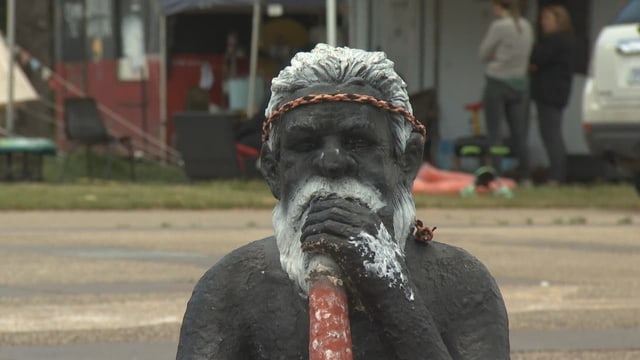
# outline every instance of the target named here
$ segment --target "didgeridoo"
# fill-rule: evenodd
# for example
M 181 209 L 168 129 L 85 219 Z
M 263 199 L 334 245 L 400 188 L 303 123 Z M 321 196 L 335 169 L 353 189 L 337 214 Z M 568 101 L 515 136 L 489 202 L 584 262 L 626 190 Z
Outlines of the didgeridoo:
M 349 360 L 353 359 L 347 296 L 340 275 L 340 270 L 333 260 L 323 256 L 315 256 L 310 263 L 310 271 L 308 275 L 309 293 L 309 315 L 310 319 L 309 344 L 309 360 L 325 360 L 329 359 L 342 360 Z

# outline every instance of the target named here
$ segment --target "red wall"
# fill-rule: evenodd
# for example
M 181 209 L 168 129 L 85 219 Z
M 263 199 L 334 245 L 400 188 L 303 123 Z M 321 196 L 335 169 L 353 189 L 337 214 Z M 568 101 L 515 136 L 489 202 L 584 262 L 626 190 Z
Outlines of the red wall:
M 148 64 L 149 75 L 146 82 L 134 81 L 124 81 L 118 80 L 118 66 L 117 61 L 112 60 L 84 63 L 60 63 L 56 65 L 56 73 L 62 77 L 66 83 L 70 84 L 80 90 L 83 94 L 78 94 L 73 89 L 58 82 L 54 83 L 56 89 L 57 119 L 62 125 L 63 117 L 62 111 L 64 99 L 68 97 L 87 96 L 93 97 L 100 104 L 106 107 L 138 128 L 142 129 L 143 123 L 142 104 L 144 100 L 142 85 L 146 90 L 146 120 L 148 134 L 157 138 L 161 126 L 159 102 L 160 98 L 159 75 L 160 67 L 158 61 L 149 59 Z M 130 135 L 140 143 L 140 135 L 116 121 L 109 118 L 108 114 L 103 114 L 103 120 L 112 133 L 119 135 Z
M 170 145 L 174 129 L 172 118 L 174 113 L 185 110 L 186 106 L 186 96 L 188 89 L 199 86 L 200 74 L 200 64 L 207 61 L 211 67 L 214 78 L 214 82 L 212 87 L 209 91 L 210 102 L 224 108 L 227 106 L 228 101 L 226 97 L 223 93 L 222 85 L 225 71 L 224 58 L 222 55 L 180 54 L 174 54 L 171 60 L 170 67 L 167 76 L 167 116 L 168 118 L 167 141 Z M 239 62 L 237 71 L 239 76 L 248 74 L 248 65 L 245 61 Z
M 222 107 L 226 106 L 226 102 L 222 92 L 221 79 L 223 79 L 223 65 L 224 61 L 222 56 L 216 55 L 179 54 L 173 56 L 170 65 L 167 76 L 167 115 L 168 119 L 167 128 L 167 143 L 171 144 L 174 130 L 173 120 L 173 114 L 182 111 L 186 110 L 186 96 L 188 89 L 199 86 L 200 74 L 200 63 L 206 61 L 210 63 L 214 78 L 214 83 L 209 92 L 209 96 L 212 103 Z
M 58 63 L 55 72 L 62 77 L 65 82 L 77 88 L 88 96 L 95 98 L 98 103 L 108 108 L 140 129 L 143 127 L 141 104 L 143 96 L 140 81 L 126 81 L 118 80 L 118 63 L 114 59 L 96 62 L 82 63 Z M 214 84 L 209 93 L 211 102 L 223 108 L 227 105 L 222 90 L 222 83 L 224 76 L 224 58 L 219 55 L 178 54 L 172 57 L 167 74 L 167 98 L 166 103 L 167 125 L 166 143 L 171 145 L 174 131 L 172 117 L 174 113 L 185 110 L 187 89 L 199 86 L 200 74 L 200 63 L 205 61 L 210 64 L 214 77 Z M 148 59 L 149 75 L 145 85 L 147 98 L 146 117 L 148 133 L 155 138 L 159 138 L 161 124 L 160 113 L 160 62 L 156 59 Z M 57 118 L 61 126 L 57 127 L 63 132 L 63 115 L 62 111 L 64 99 L 68 97 L 84 96 L 57 82 L 56 87 Z M 136 140 L 137 148 L 142 143 L 138 134 L 114 121 L 110 121 L 107 115 L 103 113 L 103 119 L 114 134 L 131 136 Z M 239 76 L 247 72 L 247 64 L 241 63 L 238 69 Z M 64 139 L 64 134 L 60 133 L 58 139 Z

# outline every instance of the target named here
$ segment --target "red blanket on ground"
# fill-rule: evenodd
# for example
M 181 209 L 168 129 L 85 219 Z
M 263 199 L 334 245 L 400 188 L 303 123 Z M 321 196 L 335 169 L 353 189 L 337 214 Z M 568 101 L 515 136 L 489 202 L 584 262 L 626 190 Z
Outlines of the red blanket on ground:
M 426 162 L 420 169 L 413 184 L 413 193 L 438 194 L 459 194 L 462 189 L 472 184 L 475 180 L 475 176 L 464 172 L 450 171 L 438 169 Z M 498 178 L 490 183 L 488 188 L 484 187 L 479 187 L 477 191 L 483 193 L 487 193 L 498 188 L 502 184 L 511 189 L 515 188 L 516 184 L 514 180 L 503 178 Z

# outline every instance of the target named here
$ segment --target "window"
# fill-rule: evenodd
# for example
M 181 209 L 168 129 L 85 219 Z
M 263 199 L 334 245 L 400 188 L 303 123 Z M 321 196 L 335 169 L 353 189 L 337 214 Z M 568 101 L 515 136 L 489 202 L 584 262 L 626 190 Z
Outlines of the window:
M 117 17 L 119 38 L 118 39 L 118 56 L 129 60 L 133 66 L 142 66 L 146 52 L 145 43 L 146 32 L 145 26 L 146 2 L 141 0 L 119 0 L 117 3 Z
M 640 0 L 630 0 L 622 9 L 618 14 L 614 20 L 612 24 L 627 24 L 640 23 Z

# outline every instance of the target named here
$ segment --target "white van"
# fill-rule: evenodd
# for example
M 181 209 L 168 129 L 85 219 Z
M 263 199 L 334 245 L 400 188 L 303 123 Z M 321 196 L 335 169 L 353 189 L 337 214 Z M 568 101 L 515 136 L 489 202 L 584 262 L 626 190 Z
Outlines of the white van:
M 587 143 L 592 154 L 614 162 L 623 173 L 634 178 L 636 188 L 640 193 L 640 0 L 629 0 L 617 15 L 612 23 L 601 30 L 594 47 L 588 76 L 583 93 L 583 126 Z

